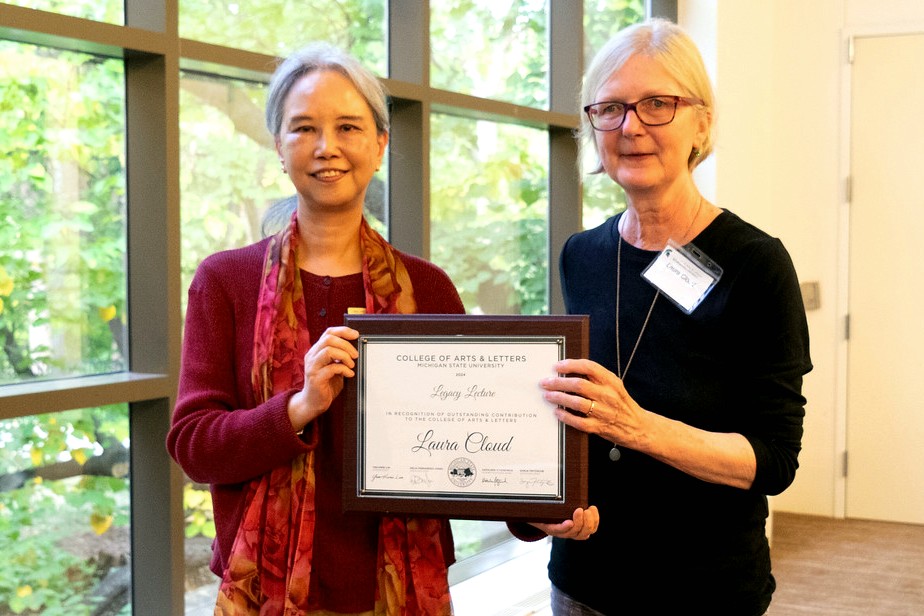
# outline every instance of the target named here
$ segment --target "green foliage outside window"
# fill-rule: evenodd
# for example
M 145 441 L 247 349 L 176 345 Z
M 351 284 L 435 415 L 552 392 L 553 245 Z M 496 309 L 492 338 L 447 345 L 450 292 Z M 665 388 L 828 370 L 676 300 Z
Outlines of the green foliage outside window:
M 295 49 L 313 40 L 327 41 L 348 50 L 379 75 L 386 75 L 385 0 L 179 0 L 180 10 L 179 20 L 180 37 L 272 55 L 285 56 Z
M 431 85 L 436 88 L 543 109 L 548 107 L 548 27 L 547 0 L 432 0 L 431 5 L 430 42 L 431 46 Z
M 105 590 L 100 580 L 130 580 L 129 541 L 128 418 L 124 405 L 18 418 L 0 423 L 0 547 L 5 561 L 0 570 L 0 614 L 43 614 L 47 616 L 90 616 L 95 606 L 127 604 L 127 584 L 110 584 L 124 597 Z
M 217 251 L 246 245 L 261 239 L 261 216 L 271 204 L 293 192 L 291 183 L 282 171 L 275 152 L 272 139 L 262 121 L 266 87 L 257 84 L 183 74 L 180 84 L 180 154 L 182 287 L 184 296 L 196 267 L 208 255 Z
M 99 21 L 107 23 L 124 24 L 124 2 L 120 0 L 10 0 L 7 4 L 62 14 L 70 16 Z
M 0 383 L 44 378 L 55 378 L 124 370 L 123 330 L 126 299 L 125 286 L 124 90 L 121 63 L 86 55 L 0 42 L 0 70 L 8 77 L 0 93 L 0 241 Z
M 468 313 L 490 314 L 542 314 L 548 312 L 548 229 L 547 150 L 547 137 L 544 131 L 512 125 L 505 125 L 434 113 L 431 119 L 432 146 L 431 151 L 431 259 L 445 269 L 456 285 Z

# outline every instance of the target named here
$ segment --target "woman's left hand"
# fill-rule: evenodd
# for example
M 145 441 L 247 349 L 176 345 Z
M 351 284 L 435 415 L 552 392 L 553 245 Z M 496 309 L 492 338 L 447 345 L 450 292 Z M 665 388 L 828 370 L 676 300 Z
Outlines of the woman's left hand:
M 555 405 L 555 414 L 560 421 L 579 430 L 597 435 L 613 443 L 645 454 L 703 481 L 745 489 L 750 489 L 756 475 L 756 457 L 751 443 L 740 433 L 706 431 L 642 408 L 628 393 L 619 377 L 596 362 L 584 359 L 566 359 L 556 363 L 554 368 L 560 376 L 543 378 L 540 382 L 546 400 Z
M 639 438 L 644 432 L 642 424 L 647 413 L 631 398 L 620 379 L 612 372 L 595 362 L 585 359 L 566 359 L 556 363 L 554 368 L 560 376 L 543 378 L 540 382 L 546 400 L 556 406 L 555 415 L 562 422 L 585 432 L 597 434 L 616 444 L 637 448 Z

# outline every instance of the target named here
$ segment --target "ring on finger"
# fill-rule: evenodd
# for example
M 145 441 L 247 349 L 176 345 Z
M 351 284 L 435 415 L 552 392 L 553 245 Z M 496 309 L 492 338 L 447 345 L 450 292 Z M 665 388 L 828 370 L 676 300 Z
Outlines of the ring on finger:
M 588 417 L 592 416 L 595 406 L 595 401 L 591 400 L 589 408 L 586 414 L 587 418 Z

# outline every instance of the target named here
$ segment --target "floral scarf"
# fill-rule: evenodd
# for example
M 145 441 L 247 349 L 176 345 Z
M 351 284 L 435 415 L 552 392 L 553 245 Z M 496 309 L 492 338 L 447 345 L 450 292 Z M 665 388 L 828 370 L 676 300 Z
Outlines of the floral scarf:
M 307 612 L 315 523 L 315 485 L 314 449 L 318 438 L 313 422 L 306 430 L 311 450 L 294 458 L 290 467 L 281 467 L 253 480 L 249 486 L 244 513 L 221 584 L 214 612 L 215 616 L 295 616 Z M 305 300 L 296 262 L 297 226 L 295 214 L 290 224 L 270 241 L 266 253 L 255 324 L 253 386 L 258 404 L 278 393 L 303 386 L 303 357 L 310 347 Z M 433 519 L 386 516 L 380 522 L 377 564 L 377 589 L 374 608 L 375 616 L 448 616 L 451 612 L 447 575 L 440 537 L 441 522 Z M 416 309 L 410 277 L 397 252 L 363 220 L 360 229 L 360 242 L 363 259 L 363 273 L 367 313 L 414 313 Z

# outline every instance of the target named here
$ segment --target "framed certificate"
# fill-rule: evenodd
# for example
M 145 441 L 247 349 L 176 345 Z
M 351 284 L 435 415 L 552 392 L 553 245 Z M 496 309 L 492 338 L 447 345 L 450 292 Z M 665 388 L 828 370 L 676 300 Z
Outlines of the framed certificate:
M 456 518 L 538 521 L 561 521 L 570 518 L 575 508 L 587 506 L 587 435 L 557 421 L 538 384 L 542 377 L 555 375 L 553 364 L 563 358 L 586 358 L 588 342 L 588 316 L 346 315 L 345 324 L 359 331 L 356 377 L 346 383 L 343 510 L 446 516 Z

